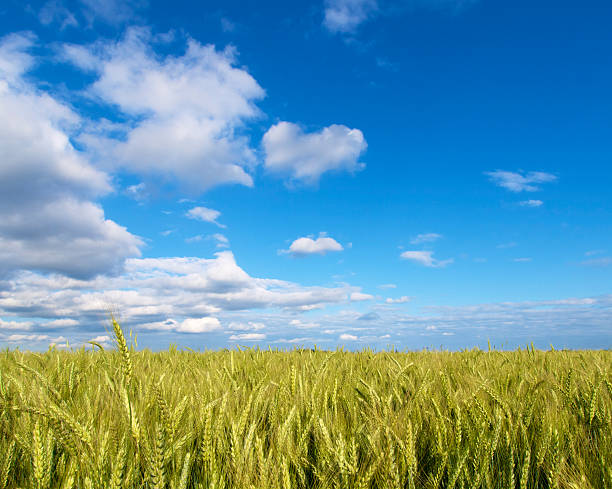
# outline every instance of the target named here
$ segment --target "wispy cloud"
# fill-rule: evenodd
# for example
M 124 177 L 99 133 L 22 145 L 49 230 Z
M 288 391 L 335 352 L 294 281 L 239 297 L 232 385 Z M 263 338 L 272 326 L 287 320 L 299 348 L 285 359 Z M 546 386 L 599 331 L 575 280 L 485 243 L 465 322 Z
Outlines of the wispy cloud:
M 378 9 L 378 5 L 376 0 L 326 0 L 325 5 L 323 25 L 332 33 L 351 33 L 355 31 L 359 25 L 375 14 Z
M 411 239 L 410 243 L 413 244 L 419 244 L 433 242 L 438 240 L 444 237 L 440 234 L 436 233 L 425 233 L 423 234 L 419 234 L 415 237 Z
M 612 265 L 612 257 L 601 257 L 599 258 L 595 258 L 587 260 L 586 260 L 580 263 L 583 265 L 597 267 L 604 267 Z
M 222 228 L 226 228 L 226 225 L 220 224 L 217 220 L 221 213 L 221 212 L 217 210 L 199 206 L 191 209 L 185 214 L 188 218 L 198 220 L 204 222 L 208 222 L 216 225 Z
M 534 172 L 513 172 L 500 170 L 496 170 L 491 172 L 485 172 L 485 175 L 489 176 L 492 182 L 497 185 L 513 192 L 521 192 L 525 191 L 530 192 L 541 190 L 538 184 L 548 183 L 556 181 L 558 177 L 550 173 L 542 172 L 538 171 Z
M 455 12 L 477 1 L 478 0 L 420 0 L 400 1 L 368 0 L 325 0 L 323 26 L 330 32 L 335 34 L 350 35 L 355 34 L 359 26 L 373 19 L 378 15 L 396 15 L 404 11 L 421 8 L 443 10 Z
M 523 207 L 539 207 L 543 205 L 543 201 L 541 200 L 529 199 L 531 200 L 527 200 L 519 202 L 519 205 Z
M 207 236 L 207 239 L 211 239 L 215 241 L 216 243 L 216 247 L 219 248 L 225 248 L 229 247 L 229 240 L 225 235 L 218 233 L 216 233 L 211 235 Z
M 454 260 L 452 258 L 444 260 L 438 260 L 433 257 L 433 251 L 405 251 L 399 256 L 403 259 L 412 261 L 420 264 L 427 267 L 436 268 L 441 268 L 453 263 Z
M 590 256 L 594 256 L 600 254 L 602 254 L 606 252 L 606 250 L 600 249 L 596 249 L 594 250 L 590 250 L 585 252 L 585 256 L 589 257 Z
M 196 235 L 185 239 L 185 242 L 188 243 L 194 243 L 202 241 L 203 237 L 202 235 Z
M 403 297 L 395 298 L 387 298 L 384 303 L 391 304 L 401 304 L 409 302 L 412 298 L 408 296 L 401 296 Z
M 266 339 L 266 334 L 260 333 L 246 333 L 242 334 L 238 334 L 232 335 L 229 338 L 230 341 L 261 341 L 265 339 Z

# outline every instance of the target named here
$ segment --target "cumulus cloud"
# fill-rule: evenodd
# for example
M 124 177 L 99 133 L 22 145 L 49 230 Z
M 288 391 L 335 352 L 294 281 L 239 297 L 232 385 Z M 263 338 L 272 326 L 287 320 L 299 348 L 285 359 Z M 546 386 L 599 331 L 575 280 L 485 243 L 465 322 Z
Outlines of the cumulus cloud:
M 354 341 L 358 340 L 358 337 L 354 335 L 348 334 L 342 334 L 339 336 L 339 340 L 344 341 Z
M 342 251 L 343 249 L 342 245 L 332 238 L 322 234 L 315 240 L 309 237 L 302 237 L 295 240 L 290 245 L 289 249 L 279 251 L 282 253 L 287 253 L 297 257 L 301 257 L 316 254 L 324 255 L 329 252 Z
M 66 106 L 27 83 L 21 76 L 34 63 L 27 51 L 34 43 L 32 35 L 11 35 L 0 40 L 0 113 L 11 115 L 0 120 L 0 243 L 0 274 L 26 269 L 63 273 L 75 277 L 88 277 L 102 273 L 115 273 L 119 271 L 126 257 L 139 255 L 142 241 L 115 222 L 105 218 L 103 209 L 93 200 L 111 191 L 110 179 L 105 173 L 93 167 L 83 154 L 74 149 L 70 141 L 70 132 L 81 122 L 79 116 Z
M 376 0 L 326 0 L 325 5 L 323 25 L 332 33 L 350 33 L 355 31 L 358 26 L 369 18 L 377 11 L 378 7 Z
M 90 341 L 101 343 L 106 343 L 111 341 L 111 340 L 110 336 L 106 335 L 100 335 L 91 339 Z
M 518 204 L 523 207 L 539 207 L 543 205 L 543 201 L 534 199 L 533 199 L 522 201 Z
M 181 333 L 205 333 L 219 331 L 222 329 L 220 321 L 214 317 L 205 317 L 201 318 L 187 318 L 182 321 L 178 321 L 174 319 L 167 319 L 163 321 L 144 323 L 140 325 L 141 328 L 149 330 L 174 331 Z
M 444 260 L 439 260 L 433 257 L 433 251 L 405 251 L 399 256 L 403 259 L 409 260 L 418 263 L 427 267 L 438 268 L 444 267 L 449 264 L 453 263 L 454 260 L 452 258 Z
M 100 122 L 92 126 L 90 133 L 81 137 L 81 142 L 105 164 L 112 168 L 118 167 L 146 177 L 164 178 L 194 192 L 201 192 L 217 185 L 234 183 L 251 186 L 253 182 L 249 172 L 256 163 L 255 154 L 242 130 L 245 123 L 261 114 L 254 103 L 264 96 L 264 91 L 247 71 L 236 67 L 236 53 L 231 47 L 219 52 L 214 45 L 203 45 L 189 38 L 184 54 L 177 56 L 157 54 L 152 48 L 154 39 L 149 29 L 132 27 L 118 42 L 99 42 L 89 46 L 67 45 L 63 46 L 63 57 L 86 72 L 91 72 L 96 78 L 86 92 L 101 103 L 117 108 L 128 122 L 108 126 Z
M 217 222 L 217 218 L 221 215 L 221 212 L 216 210 L 204 207 L 194 207 L 187 212 L 185 215 L 191 219 L 199 220 L 199 221 L 212 223 L 224 229 L 226 226 Z
M 7 321 L 0 319 L 0 330 L 27 330 L 31 329 L 31 328 L 34 323 L 30 321 Z
M 296 124 L 282 121 L 274 125 L 263 135 L 263 146 L 265 154 L 265 167 L 269 172 L 285 176 L 292 181 L 308 184 L 316 184 L 323 173 L 331 171 L 345 171 L 354 172 L 362 169 L 366 166 L 357 160 L 368 147 L 362 132 L 358 129 L 351 129 L 343 125 L 330 125 L 317 132 L 306 133 Z
M 558 177 L 550 173 L 535 171 L 537 172 L 515 172 L 496 170 L 494 171 L 485 173 L 491 180 L 495 184 L 513 192 L 522 192 L 524 191 L 531 192 L 540 190 L 539 184 L 557 181 Z
M 255 310 L 277 309 L 294 317 L 304 307 L 348 303 L 348 296 L 360 289 L 346 285 L 335 287 L 308 287 L 281 280 L 252 277 L 239 267 L 230 251 L 220 251 L 212 258 L 137 258 L 127 260 L 124 273 L 114 277 L 98 277 L 87 280 L 80 280 L 58 275 L 42 275 L 31 272 L 21 272 L 10 278 L 7 288 L 0 291 L 0 330 L 28 331 L 32 334 L 62 326 L 77 334 L 98 329 L 107 319 L 109 310 L 118 311 L 122 324 L 126 327 L 146 330 L 182 333 L 203 333 L 223 330 L 222 324 L 227 324 L 227 330 L 252 332 L 262 329 L 267 320 L 240 320 L 223 318 L 247 311 L 252 318 Z M 286 315 L 280 321 L 286 326 L 289 322 Z M 69 322 L 63 322 L 66 318 L 75 318 Z
M 438 240 L 442 238 L 442 235 L 437 233 L 426 233 L 422 234 L 419 234 L 410 241 L 411 244 L 419 244 L 437 241 Z

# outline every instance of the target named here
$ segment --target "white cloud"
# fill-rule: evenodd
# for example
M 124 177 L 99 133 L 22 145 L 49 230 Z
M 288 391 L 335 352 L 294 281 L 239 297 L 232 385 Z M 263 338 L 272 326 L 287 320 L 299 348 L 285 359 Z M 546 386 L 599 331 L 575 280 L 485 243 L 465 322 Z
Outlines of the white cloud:
M 357 302 L 371 300 L 375 297 L 371 295 L 359 292 L 352 292 L 349 297 L 350 301 L 353 302 Z
M 48 0 L 39 11 L 38 16 L 39 21 L 44 25 L 48 25 L 55 22 L 60 23 L 60 30 L 62 30 L 69 26 L 78 27 L 78 22 L 74 14 L 70 10 L 66 8 L 60 0 Z
M 358 337 L 354 335 L 348 334 L 342 334 L 339 336 L 339 340 L 344 341 L 354 341 L 358 340 Z
M 220 21 L 223 32 L 230 33 L 235 31 L 237 26 L 236 23 L 225 17 L 222 17 Z
M 229 247 L 229 242 L 228 238 L 224 235 L 219 233 L 215 233 L 215 234 L 209 236 L 206 238 L 215 240 L 216 242 L 216 247 L 219 248 L 224 248 Z
M 520 258 L 516 258 L 512 261 L 517 262 L 528 262 L 532 261 L 532 258 L 528 257 L 518 257 Z
M 33 322 L 27 321 L 7 321 L 0 319 L 0 330 L 28 330 L 32 328 Z
M 384 301 L 388 304 L 401 304 L 409 302 L 412 298 L 408 296 L 404 296 L 395 299 L 391 298 L 388 298 Z
M 172 331 L 183 333 L 205 333 L 219 331 L 222 329 L 220 322 L 216 317 L 203 317 L 201 318 L 187 318 L 181 321 L 178 321 L 174 319 L 168 319 L 161 321 L 145 323 L 141 324 L 141 328 L 149 330 Z
M 111 341 L 111 340 L 110 336 L 106 335 L 99 335 L 101 336 L 97 336 L 90 340 L 91 341 L 99 343 L 106 343 Z
M 518 205 L 525 207 L 539 207 L 543 205 L 543 201 L 539 200 L 532 199 L 528 200 L 522 201 Z
M 180 323 L 176 329 L 176 331 L 180 332 L 193 333 L 199 333 L 217 331 L 221 330 L 221 325 L 218 319 L 213 317 L 205 317 L 201 318 L 188 318 L 184 320 Z
M 77 320 L 70 318 L 61 318 L 43 323 L 40 325 L 46 328 L 64 328 L 77 326 L 79 324 Z
M 583 265 L 599 267 L 603 267 L 607 266 L 612 265 L 612 257 L 599 257 L 601 258 L 597 258 L 586 260 L 580 263 Z
M 369 18 L 377 11 L 378 7 L 376 0 L 325 0 L 325 7 L 323 24 L 331 33 L 350 33 L 355 31 L 358 26 Z
M 265 339 L 266 338 L 266 334 L 258 333 L 247 333 L 243 334 L 231 335 L 229 338 L 230 341 L 260 341 Z
M 221 212 L 216 210 L 204 207 L 194 207 L 187 212 L 185 215 L 191 219 L 199 220 L 199 221 L 212 223 L 218 226 L 218 227 L 225 228 L 226 226 L 217 222 L 217 218 L 221 215 Z
M 309 237 L 302 237 L 297 239 L 292 242 L 288 250 L 281 250 L 280 253 L 288 253 L 294 256 L 305 256 L 315 254 L 325 255 L 327 252 L 342 251 L 343 249 L 342 245 L 332 238 L 322 234 L 315 240 Z
M 426 233 L 424 234 L 420 234 L 418 235 L 409 242 L 412 244 L 420 244 L 424 243 L 433 242 L 442 238 L 442 234 L 432 233 Z
M 440 260 L 434 259 L 432 251 L 404 251 L 400 256 L 401 258 L 419 263 L 427 267 L 438 268 L 444 267 L 449 264 L 453 263 L 453 259 Z
M 374 18 L 379 14 L 386 15 L 396 15 L 404 10 L 422 8 L 444 10 L 456 12 L 478 0 L 414 0 L 399 2 L 389 2 L 373 0 L 325 0 L 325 6 L 323 24 L 331 33 L 354 34 L 360 25 Z
M 0 237 L 0 274 L 25 269 L 62 273 L 77 277 L 87 277 L 101 273 L 114 273 L 119 271 L 126 257 L 139 255 L 142 241 L 114 222 L 105 218 L 103 209 L 92 200 L 111 191 L 110 179 L 106 174 L 93 167 L 81 153 L 75 150 L 70 141 L 70 134 L 81 120 L 70 108 L 25 82 L 20 76 L 34 63 L 27 52 L 34 42 L 32 36 L 11 35 L 0 40 L 0 113 L 12 115 L 0 120 Z
M 526 191 L 531 192 L 540 190 L 537 184 L 553 182 L 557 180 L 557 176 L 550 173 L 535 171 L 537 172 L 514 172 L 497 170 L 492 172 L 485 172 L 486 175 L 490 177 L 491 181 L 497 185 L 513 192 L 519 192 Z
M 605 253 L 605 250 L 601 249 L 597 249 L 593 250 L 589 250 L 585 252 L 585 256 L 592 256 Z
M 390 284 L 382 284 L 378 286 L 378 288 L 383 289 L 393 289 L 397 288 L 397 285 L 392 283 L 388 283 Z
M 246 323 L 238 322 L 231 322 L 228 327 L 229 330 L 236 331 L 255 331 L 265 329 L 265 324 L 257 322 L 252 322 L 250 321 Z
M 219 330 L 222 316 L 245 311 L 279 309 L 293 319 L 295 313 L 310 306 L 321 307 L 326 305 L 347 303 L 349 294 L 359 289 L 346 285 L 337 287 L 308 287 L 281 280 L 251 277 L 237 265 L 231 251 L 221 251 L 213 259 L 193 258 L 152 258 L 127 260 L 124 273 L 114 277 L 98 277 L 88 280 L 79 280 L 57 275 L 41 275 L 30 272 L 20 272 L 14 275 L 0 291 L 0 329 L 29 330 L 33 333 L 62 325 L 54 321 L 72 317 L 78 322 L 78 326 L 72 322 L 62 324 L 75 332 L 84 327 L 91 328 L 105 321 L 109 310 L 117 311 L 125 327 L 174 332 L 193 332 Z M 257 330 L 265 321 L 250 319 L 244 321 L 228 320 L 229 330 Z M 285 326 L 290 322 L 284 319 Z
M 133 185 L 128 186 L 125 191 L 126 194 L 133 199 L 139 202 L 145 201 L 149 197 L 146 191 L 146 187 L 145 183 L 141 182 L 141 183 Z
M 185 239 L 185 242 L 188 243 L 193 243 L 202 241 L 203 237 L 202 235 L 196 235 Z
M 304 322 L 298 319 L 294 319 L 289 322 L 290 327 L 291 326 L 300 329 L 312 329 L 319 328 L 320 324 L 316 322 Z
M 45 340 L 51 338 L 47 335 L 30 335 L 14 334 L 7 337 L 5 341 L 14 342 L 21 341 L 19 342 L 28 341 L 40 341 Z
M 246 136 L 242 135 L 244 123 L 261 115 L 254 102 L 264 97 L 264 91 L 247 71 L 236 67 L 236 52 L 231 47 L 219 52 L 213 45 L 203 45 L 189 38 L 184 54 L 179 56 L 161 55 L 153 50 L 153 37 L 149 29 L 132 27 L 128 29 L 124 38 L 117 42 L 101 42 L 85 47 L 77 45 L 64 45 L 63 57 L 85 71 L 93 72 L 97 78 L 87 91 L 92 97 L 119 110 L 128 122 L 121 125 L 114 124 L 111 131 L 100 121 L 91 128 L 90 134 L 81 136 L 81 140 L 91 152 L 96 153 L 101 163 L 111 168 L 120 167 L 142 176 L 161 178 L 180 184 L 189 191 L 201 192 L 217 185 L 233 183 L 251 186 L 253 182 L 249 172 L 256 163 L 255 154 Z
M 9 90 L 7 85 L 18 85 L 23 87 L 24 83 L 21 79 L 21 75 L 31 68 L 34 63 L 34 58 L 27 52 L 32 48 L 35 43 L 36 37 L 30 32 L 10 34 L 0 38 L 0 80 L 3 80 L 1 87 L 3 91 Z
M 138 10 L 148 5 L 148 0 L 78 0 L 82 5 L 83 14 L 89 23 L 92 24 L 97 21 L 101 21 L 113 25 L 118 25 L 128 21 L 133 20 Z
M 289 177 L 291 181 L 301 182 L 307 184 L 316 184 L 323 173 L 330 171 L 338 171 L 342 170 L 353 172 L 363 169 L 365 165 L 357 160 L 368 146 L 360 129 L 351 129 L 343 125 L 332 125 L 324 128 L 319 132 L 306 133 L 297 125 L 289 122 L 279 122 L 271 127 L 263 136 L 263 146 L 265 153 L 265 166 L 268 171 Z

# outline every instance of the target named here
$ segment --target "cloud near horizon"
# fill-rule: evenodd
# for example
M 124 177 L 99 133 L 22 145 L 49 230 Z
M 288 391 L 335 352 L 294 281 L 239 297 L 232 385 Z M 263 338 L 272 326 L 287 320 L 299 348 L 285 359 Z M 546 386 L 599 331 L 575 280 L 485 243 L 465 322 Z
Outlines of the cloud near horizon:
M 221 331 L 226 329 L 260 329 L 259 322 L 220 321 L 222 316 L 260 309 L 279 309 L 288 314 L 302 313 L 303 307 L 316 308 L 362 300 L 372 297 L 360 292 L 360 288 L 347 285 L 332 287 L 305 286 L 281 280 L 252 277 L 238 266 L 231 251 L 219 251 L 210 259 L 190 257 L 178 258 L 136 258 L 127 260 L 124 273 L 115 277 L 98 277 L 87 280 L 79 280 L 57 275 L 43 275 L 31 272 L 21 272 L 8 281 L 0 291 L 0 318 L 13 318 L 0 320 L 0 342 L 3 329 L 37 335 L 42 331 L 61 330 L 64 335 L 71 331 L 87 334 L 98 331 L 100 326 L 107 318 L 110 310 L 116 310 L 126 327 L 181 333 L 202 333 Z

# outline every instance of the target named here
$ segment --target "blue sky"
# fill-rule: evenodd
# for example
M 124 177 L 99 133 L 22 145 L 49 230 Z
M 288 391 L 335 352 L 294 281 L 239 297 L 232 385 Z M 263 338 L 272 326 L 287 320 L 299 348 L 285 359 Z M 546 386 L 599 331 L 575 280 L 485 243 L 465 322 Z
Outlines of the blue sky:
M 539 348 L 610 348 L 612 341 L 612 146 L 612 43 L 610 2 L 495 2 L 488 0 L 322 0 L 311 2 L 189 2 L 58 0 L 25 3 L 9 0 L 0 9 L 0 308 L 0 346 L 44 351 L 50 344 L 78 346 L 91 339 L 109 346 L 108 311 L 115 311 L 125 328 L 138 332 L 139 346 L 162 350 L 172 343 L 197 349 L 246 346 L 401 349 L 486 347 L 488 342 L 508 349 L 534 342 Z

